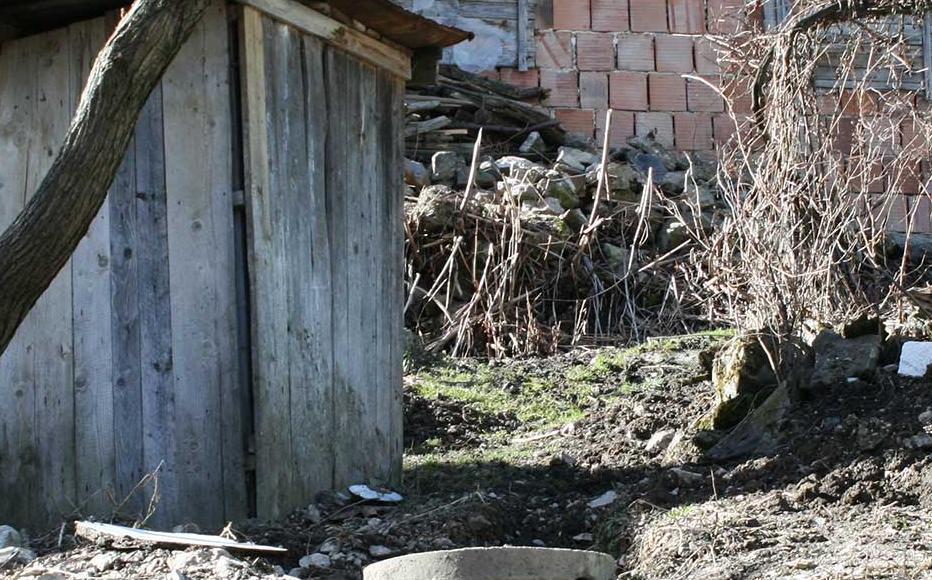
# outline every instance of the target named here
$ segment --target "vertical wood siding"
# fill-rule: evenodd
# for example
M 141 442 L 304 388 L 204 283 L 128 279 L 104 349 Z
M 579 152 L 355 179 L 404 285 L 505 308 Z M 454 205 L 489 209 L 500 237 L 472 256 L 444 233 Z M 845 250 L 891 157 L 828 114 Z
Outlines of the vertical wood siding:
M 247 178 L 254 316 L 258 512 L 261 517 L 279 517 L 322 490 L 357 482 L 397 483 L 400 478 L 401 430 L 401 228 L 402 195 L 400 117 L 403 82 L 292 28 L 246 9 L 244 23 L 245 105 L 247 156 L 252 162 Z
M 151 523 L 166 527 L 186 520 L 215 525 L 245 515 L 244 451 L 236 367 L 233 255 L 231 114 L 226 3 L 218 1 L 210 10 L 143 110 L 132 142 L 107 199 L 75 254 L 34 308 L 0 361 L 0 521 L 36 528 L 79 514 L 111 515 L 119 503 L 122 514 L 134 517 L 146 508 L 142 494 L 123 501 L 144 475 L 164 462 L 159 482 L 161 503 Z M 103 18 L 74 24 L 68 28 L 0 45 L 0 228 L 8 226 L 41 181 L 63 139 L 93 60 L 116 21 Z
M 247 236 L 237 236 L 234 225 L 235 130 L 227 4 L 217 0 L 148 100 L 105 203 L 68 264 L 30 314 L 0 362 L 0 521 L 35 529 L 78 515 L 137 517 L 147 510 L 148 494 L 135 489 L 142 478 L 160 466 L 158 509 L 148 523 L 161 528 L 192 520 L 208 527 L 247 516 L 246 442 L 251 412 L 255 421 L 256 502 L 260 517 L 278 517 L 311 500 L 316 492 L 358 482 L 398 484 L 401 464 L 402 142 L 403 80 L 249 8 L 243 8 L 240 64 Z M 94 58 L 116 22 L 103 17 L 50 33 L 0 44 L 0 229 L 13 220 L 44 176 L 64 136 Z M 250 277 L 249 323 L 237 310 L 237 256 L 245 256 Z M 252 394 L 240 373 L 240 333 L 252 332 Z

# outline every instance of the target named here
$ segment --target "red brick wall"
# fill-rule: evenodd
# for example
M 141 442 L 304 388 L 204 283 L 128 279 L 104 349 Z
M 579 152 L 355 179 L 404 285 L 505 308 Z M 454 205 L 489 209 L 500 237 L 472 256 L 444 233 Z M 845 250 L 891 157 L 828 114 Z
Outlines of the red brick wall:
M 740 25 L 745 0 L 552 0 L 552 28 L 536 31 L 537 69 L 523 72 L 503 67 L 496 72 L 500 79 L 521 86 L 540 86 L 550 90 L 549 98 L 542 102 L 567 130 L 601 145 L 607 108 L 614 109 L 610 144 L 623 145 L 629 136 L 653 131 L 661 142 L 681 150 L 709 155 L 734 132 L 734 124 L 725 114 L 724 101 L 717 92 L 704 83 L 684 76 L 698 77 L 719 88 L 723 78 L 709 35 L 734 32 Z M 930 179 L 920 175 L 912 186 L 904 182 L 899 196 L 888 210 L 892 229 L 903 230 L 905 212 L 915 210 L 914 229 L 925 232 L 932 231 L 929 199 L 915 195 L 920 179 Z M 723 89 L 733 100 L 733 109 L 739 117 L 751 111 L 746 79 L 731 79 Z M 868 185 L 868 192 L 882 192 L 889 186 L 882 175 Z M 848 113 L 865 114 L 863 105 Z M 905 135 L 900 145 L 908 146 Z
M 606 108 L 615 109 L 610 142 L 621 145 L 631 134 L 655 131 L 660 140 L 678 148 L 691 151 L 712 151 L 716 142 L 725 138 L 730 127 L 720 118 L 724 110 L 722 99 L 706 85 L 683 78 L 683 74 L 700 76 L 717 85 L 719 81 L 719 70 L 705 33 L 719 31 L 719 19 L 730 5 L 736 10 L 743 0 L 553 0 L 553 28 L 536 31 L 538 69 L 525 72 L 504 68 L 497 71 L 501 79 L 522 86 L 541 86 L 550 90 L 550 96 L 542 103 L 573 132 L 601 143 Z

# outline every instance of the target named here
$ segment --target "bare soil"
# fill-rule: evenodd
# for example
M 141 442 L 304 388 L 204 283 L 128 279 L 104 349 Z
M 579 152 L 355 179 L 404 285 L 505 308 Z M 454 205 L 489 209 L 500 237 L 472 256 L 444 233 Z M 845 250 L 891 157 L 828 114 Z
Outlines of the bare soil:
M 406 381 L 407 445 L 405 501 L 397 507 L 356 503 L 342 494 L 323 495 L 282 522 L 245 522 L 233 528 L 241 538 L 288 547 L 289 555 L 274 560 L 206 550 L 124 549 L 84 544 L 65 533 L 59 549 L 57 533 L 34 545 L 43 555 L 28 567 L 0 567 L 0 576 L 27 578 L 259 578 L 291 573 L 302 578 L 360 579 L 362 566 L 375 560 L 411 552 L 469 546 L 536 545 L 602 550 L 617 556 L 621 578 L 932 578 L 932 468 L 920 415 L 932 406 L 932 384 L 927 380 L 905 380 L 882 368 L 873 378 L 832 385 L 799 401 L 785 422 L 775 453 L 730 463 L 706 462 L 701 452 L 721 434 L 701 430 L 713 399 L 708 363 L 720 337 L 691 337 L 650 343 L 633 350 L 580 350 L 549 358 L 508 361 L 491 366 L 481 361 L 442 361 L 411 374 Z M 550 407 L 531 416 L 513 402 L 545 386 Z M 329 567 L 299 567 L 299 558 L 316 553 L 329 556 Z M 651 449 L 647 441 L 668 430 L 673 442 L 665 449 Z M 462 397 L 463 385 L 489 394 L 488 401 Z M 612 491 L 615 499 L 600 508 L 588 504 Z M 448 390 L 436 377 L 454 377 Z

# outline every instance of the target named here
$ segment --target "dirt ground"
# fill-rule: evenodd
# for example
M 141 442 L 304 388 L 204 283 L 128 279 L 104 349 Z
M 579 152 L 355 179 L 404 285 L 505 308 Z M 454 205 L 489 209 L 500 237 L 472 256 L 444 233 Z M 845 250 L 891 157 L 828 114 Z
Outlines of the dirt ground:
M 932 411 L 932 384 L 927 380 L 906 380 L 883 368 L 870 380 L 846 381 L 811 394 L 797 404 L 785 422 L 776 452 L 734 463 L 704 462 L 701 452 L 721 434 L 700 430 L 713 399 L 708 362 L 724 336 L 715 334 L 654 340 L 631 349 L 582 349 L 550 358 L 498 362 L 436 360 L 406 376 L 406 446 L 404 500 L 398 507 L 356 503 L 340 493 L 327 495 L 278 523 L 247 522 L 233 527 L 240 538 L 289 548 L 287 557 L 269 559 L 215 550 L 118 549 L 85 543 L 56 533 L 32 543 L 42 556 L 27 566 L 0 562 L 0 576 L 15 578 L 264 578 L 289 574 L 302 578 L 356 579 L 366 563 L 404 553 L 469 546 L 534 545 L 602 550 L 618 558 L 619 578 L 932 578 L 932 436 Z

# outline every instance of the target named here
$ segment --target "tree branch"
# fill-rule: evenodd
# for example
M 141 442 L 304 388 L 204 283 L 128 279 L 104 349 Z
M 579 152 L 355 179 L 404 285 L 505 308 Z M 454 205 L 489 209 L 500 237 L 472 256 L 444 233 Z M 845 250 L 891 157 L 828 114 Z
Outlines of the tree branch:
M 0 355 L 5 350 L 22 321 L 71 256 L 101 207 L 132 137 L 138 116 L 149 95 L 201 18 L 211 0 L 137 0 L 97 57 L 63 145 L 47 174 L 21 213 L 0 238 Z
M 803 4 L 799 9 L 795 7 L 789 16 L 776 32 L 788 36 L 791 42 L 797 35 L 815 27 L 822 27 L 837 23 L 865 18 L 881 17 L 893 15 L 922 15 L 926 12 L 932 10 L 932 0 L 818 0 Z M 771 78 L 773 61 L 775 57 L 775 46 L 770 46 L 755 76 L 752 88 L 752 111 L 757 126 L 764 127 L 762 113 L 766 102 L 765 89 Z

